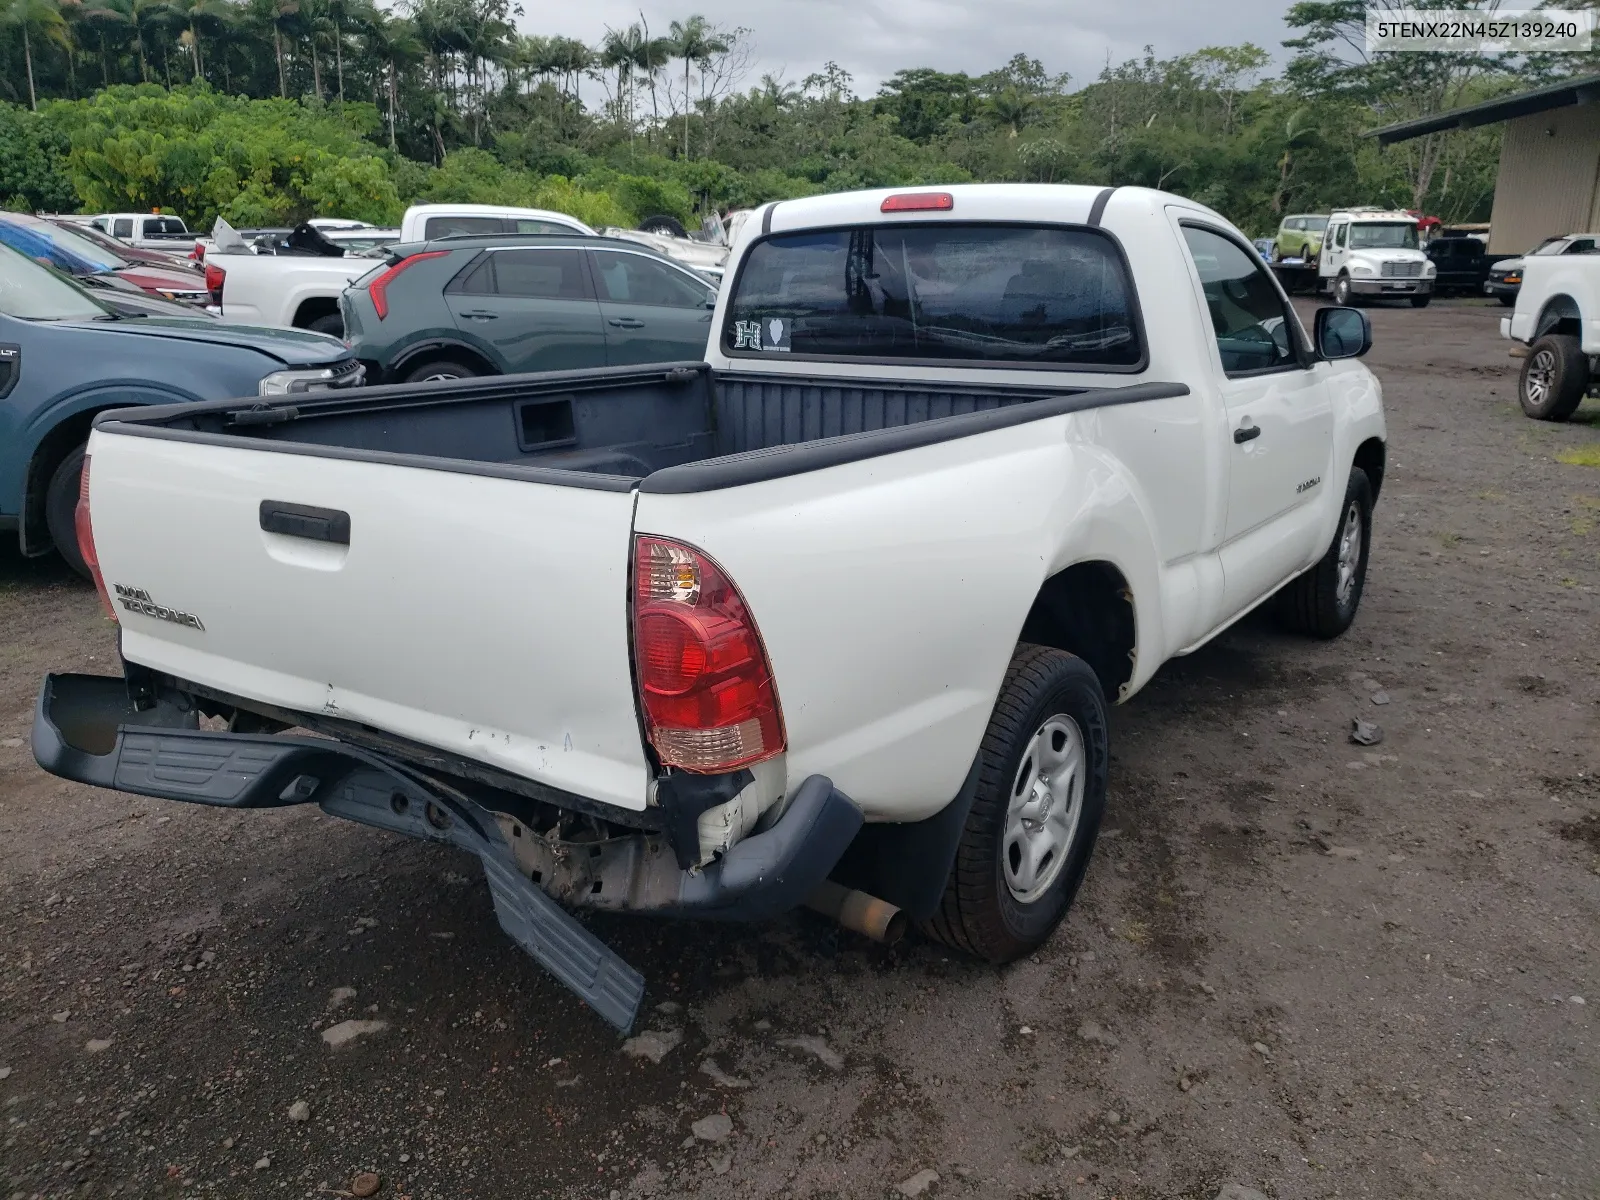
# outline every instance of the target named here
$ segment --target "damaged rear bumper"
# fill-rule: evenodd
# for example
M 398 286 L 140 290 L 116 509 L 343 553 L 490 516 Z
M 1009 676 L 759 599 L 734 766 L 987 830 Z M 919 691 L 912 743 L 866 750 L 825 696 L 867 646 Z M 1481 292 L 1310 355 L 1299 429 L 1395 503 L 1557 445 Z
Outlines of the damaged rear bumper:
M 644 979 L 527 876 L 502 822 L 466 783 L 442 780 L 399 761 L 339 741 L 314 737 L 204 731 L 195 712 L 165 699 L 136 710 L 122 678 L 65 674 L 46 676 L 39 695 L 32 733 L 33 752 L 41 768 L 63 778 L 139 795 L 242 809 L 313 803 L 335 816 L 471 851 L 483 862 L 500 924 L 515 941 L 615 1027 L 629 1030 L 643 998 Z M 702 871 L 681 870 L 668 852 L 618 908 L 684 916 L 758 920 L 799 906 L 826 879 L 862 826 L 861 810 L 823 776 L 804 781 L 772 827 L 742 840 Z

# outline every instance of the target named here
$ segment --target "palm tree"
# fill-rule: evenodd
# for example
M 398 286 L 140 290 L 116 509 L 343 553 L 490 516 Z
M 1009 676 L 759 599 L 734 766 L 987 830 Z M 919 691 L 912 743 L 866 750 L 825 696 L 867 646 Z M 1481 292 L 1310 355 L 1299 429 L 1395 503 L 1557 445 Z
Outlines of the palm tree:
M 200 21 L 210 21 L 214 27 L 225 25 L 235 12 L 233 5 L 224 0 L 166 0 L 166 7 L 186 25 L 185 37 L 181 39 L 193 55 L 194 78 L 204 79 L 204 58 L 200 35 Z
M 714 55 L 727 53 L 732 47 L 730 40 L 714 26 L 708 23 L 703 16 L 696 14 L 683 21 L 672 21 L 669 34 L 673 56 L 683 59 L 684 65 L 684 156 L 686 160 L 690 157 L 690 118 L 693 106 L 689 94 L 691 64 L 706 64 Z
M 244 17 L 247 23 L 264 33 L 270 29 L 272 38 L 280 87 L 280 97 L 288 99 L 287 76 L 284 58 L 284 42 L 286 33 L 291 35 L 300 9 L 300 0 L 245 0 Z M 118 3 L 122 0 L 104 0 L 108 3 Z M 132 0 L 139 4 L 143 0 Z
M 625 30 L 607 28 L 599 51 L 599 65 L 604 68 L 614 70 L 617 76 L 616 105 L 619 116 L 630 128 L 630 140 L 633 127 L 633 112 L 631 83 L 635 66 L 642 51 L 645 36 L 640 26 L 636 23 Z
M 69 36 L 66 23 L 55 0 L 0 0 L 0 28 L 18 29 L 21 35 L 26 67 L 30 107 L 37 112 L 37 101 L 33 68 L 32 39 L 37 36 L 64 46 L 68 45 Z
M 396 120 L 398 77 L 401 67 L 413 65 L 421 61 L 426 53 L 426 48 L 418 36 L 415 24 L 409 19 L 377 9 L 368 9 L 361 12 L 362 34 L 367 55 L 383 63 L 386 68 L 386 87 L 388 98 L 388 115 L 389 141 L 391 149 L 397 149 L 395 126 Z
M 106 86 L 110 86 L 105 31 L 108 26 L 131 32 L 135 43 L 142 79 L 149 79 L 142 40 L 139 35 L 139 29 L 133 0 L 91 0 L 85 11 L 86 18 L 95 25 L 100 45 L 103 81 Z

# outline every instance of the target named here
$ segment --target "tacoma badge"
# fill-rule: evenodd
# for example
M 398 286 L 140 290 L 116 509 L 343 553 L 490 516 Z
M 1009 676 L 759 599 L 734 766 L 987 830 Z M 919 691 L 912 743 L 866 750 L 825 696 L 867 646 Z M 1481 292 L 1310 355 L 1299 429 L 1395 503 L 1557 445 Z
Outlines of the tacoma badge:
M 145 590 L 117 584 L 112 584 L 118 602 L 124 609 L 192 628 L 204 632 L 204 626 L 199 618 L 189 613 L 159 605 L 153 602 Z

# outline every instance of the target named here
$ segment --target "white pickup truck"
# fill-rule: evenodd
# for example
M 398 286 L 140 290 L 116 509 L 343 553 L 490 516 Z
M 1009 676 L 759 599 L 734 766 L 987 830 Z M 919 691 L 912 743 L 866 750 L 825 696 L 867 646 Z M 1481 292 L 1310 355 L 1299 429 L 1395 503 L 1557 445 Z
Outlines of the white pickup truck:
M 186 253 L 192 248 L 196 235 L 188 230 L 181 217 L 151 213 L 108 213 L 95 216 L 88 221 L 92 226 L 117 239 L 137 247 Z
M 1594 238 L 1577 238 L 1561 253 L 1530 253 L 1523 259 L 1520 285 L 1512 314 L 1500 320 L 1501 335 L 1526 346 L 1517 394 L 1525 415 L 1539 420 L 1566 421 L 1599 381 L 1595 365 L 1600 359 L 1600 258 Z
M 1063 917 L 1087 867 L 1108 792 L 1108 701 L 1130 699 L 1170 657 L 1188 653 L 1270 598 L 1288 625 L 1318 638 L 1339 635 L 1357 613 L 1386 455 L 1380 387 L 1362 363 L 1371 328 L 1361 310 L 1321 309 L 1311 339 L 1248 240 L 1212 210 L 1155 190 L 977 184 L 937 191 L 861 192 L 766 205 L 746 223 L 720 296 L 705 361 L 373 388 L 346 399 L 245 400 L 102 414 L 90 440 L 78 529 L 108 609 L 120 620 L 124 677 L 48 676 L 39 696 L 32 750 L 49 772 L 126 792 L 241 808 L 315 802 L 331 814 L 472 850 L 483 861 L 501 922 L 515 940 L 619 1028 L 632 1022 L 644 981 L 568 912 L 570 906 L 753 920 L 808 902 L 871 936 L 890 937 L 911 918 L 935 939 L 996 962 L 1039 946 Z

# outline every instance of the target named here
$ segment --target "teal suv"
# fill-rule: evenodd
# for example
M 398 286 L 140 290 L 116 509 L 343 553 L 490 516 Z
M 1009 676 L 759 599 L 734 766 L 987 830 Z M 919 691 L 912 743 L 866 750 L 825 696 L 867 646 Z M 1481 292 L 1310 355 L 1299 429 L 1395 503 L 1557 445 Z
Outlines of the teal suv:
M 366 367 L 368 382 L 414 382 L 488 375 L 703 359 L 717 293 L 714 282 L 644 247 L 612 238 L 553 235 L 468 235 L 390 247 L 384 262 L 353 282 L 341 297 L 346 341 Z

